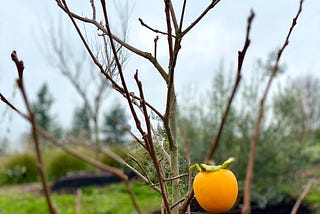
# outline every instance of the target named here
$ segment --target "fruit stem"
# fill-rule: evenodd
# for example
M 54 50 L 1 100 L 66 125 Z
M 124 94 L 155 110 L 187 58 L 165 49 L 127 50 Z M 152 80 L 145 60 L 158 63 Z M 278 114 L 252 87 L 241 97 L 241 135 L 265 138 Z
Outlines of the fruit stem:
M 221 168 L 224 169 L 229 169 L 231 164 L 231 163 L 235 161 L 235 158 L 233 157 L 231 157 L 223 163 Z
M 197 163 L 189 167 L 189 172 L 193 172 L 191 171 L 196 170 L 200 172 L 205 171 L 209 172 L 213 172 L 217 171 L 221 169 L 229 169 L 232 162 L 236 160 L 235 159 L 234 157 L 231 157 L 225 161 L 222 165 L 216 165 L 198 164 Z

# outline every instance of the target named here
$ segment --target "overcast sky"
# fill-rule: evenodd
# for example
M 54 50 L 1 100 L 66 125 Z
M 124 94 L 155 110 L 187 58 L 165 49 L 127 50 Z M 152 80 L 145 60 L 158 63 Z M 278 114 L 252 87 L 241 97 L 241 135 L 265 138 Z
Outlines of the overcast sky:
M 244 65 L 244 73 L 252 68 L 253 62 L 259 58 L 265 59 L 268 54 L 282 44 L 290 26 L 292 19 L 296 14 L 299 4 L 299 0 L 271 0 L 267 1 L 247 0 L 222 0 L 219 4 L 183 40 L 182 47 L 176 70 L 176 87 L 179 95 L 188 85 L 197 85 L 201 93 L 208 89 L 215 71 L 222 59 L 226 66 L 237 64 L 237 51 L 242 49 L 245 35 L 246 24 L 250 9 L 254 10 L 256 16 L 253 22 L 251 34 L 252 43 L 247 53 Z M 39 45 L 48 38 L 44 37 L 52 23 L 56 24 L 61 20 L 68 32 L 68 43 L 74 45 L 76 53 L 79 49 L 79 40 L 66 17 L 57 6 L 54 0 L 49 1 L 29 0 L 11 0 L 2 2 L 0 9 L 0 91 L 15 103 L 19 108 L 24 109 L 18 91 L 15 86 L 16 72 L 15 66 L 9 57 L 12 50 L 16 50 L 20 59 L 24 59 L 25 67 L 25 84 L 30 97 L 34 100 L 36 92 L 45 81 L 49 84 L 49 89 L 55 98 L 55 102 L 52 111 L 57 117 L 57 121 L 66 127 L 70 124 L 73 108 L 80 104 L 80 99 L 75 95 L 75 91 L 61 75 L 49 64 L 47 59 L 40 50 Z M 320 67 L 320 0 L 305 0 L 301 16 L 293 33 L 288 47 L 284 53 L 282 61 L 286 63 L 288 69 L 286 76 L 296 76 L 309 72 L 319 75 Z M 128 0 L 132 13 L 129 23 L 129 42 L 144 51 L 153 52 L 153 41 L 156 35 L 140 25 L 137 18 L 141 18 L 150 25 L 158 29 L 165 29 L 163 0 Z M 138 69 L 148 100 L 160 108 L 164 107 L 164 84 L 150 64 L 145 60 L 131 54 L 126 69 L 128 78 Z M 28 130 L 28 124 L 0 103 L 0 138 L 7 136 L 13 141 L 17 142 L 20 134 Z M 186 13 L 185 26 L 189 24 L 211 0 L 189 0 Z M 70 1 L 70 7 L 81 14 L 91 16 L 89 0 Z M 159 61 L 163 63 L 163 67 L 167 67 L 167 61 L 166 37 L 160 35 L 158 54 Z M 113 9 L 110 19 L 115 30 L 119 22 Z M 180 11 L 182 1 L 177 0 L 172 3 Z M 132 90 L 136 90 L 131 77 L 130 81 Z

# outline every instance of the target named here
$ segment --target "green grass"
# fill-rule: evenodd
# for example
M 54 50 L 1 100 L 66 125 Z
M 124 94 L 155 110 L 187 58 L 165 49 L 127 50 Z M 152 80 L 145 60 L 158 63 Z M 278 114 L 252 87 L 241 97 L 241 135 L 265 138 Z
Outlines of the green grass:
M 123 184 L 117 184 L 105 187 L 91 187 L 82 189 L 81 213 L 90 214 L 120 214 L 127 213 L 125 214 L 136 213 L 129 197 Z M 0 214 L 44 214 L 48 213 L 44 197 L 36 194 L 27 193 L 23 193 L 17 188 L 11 188 L 8 192 L 8 188 L 0 188 Z M 140 183 L 136 183 L 132 185 L 132 189 L 137 199 L 139 205 L 143 213 L 150 213 L 155 210 L 159 209 L 161 201 L 160 195 L 156 192 L 150 189 L 150 187 Z M 75 195 L 63 195 L 53 194 L 52 197 L 54 203 L 58 210 L 58 213 L 69 214 L 75 214 Z

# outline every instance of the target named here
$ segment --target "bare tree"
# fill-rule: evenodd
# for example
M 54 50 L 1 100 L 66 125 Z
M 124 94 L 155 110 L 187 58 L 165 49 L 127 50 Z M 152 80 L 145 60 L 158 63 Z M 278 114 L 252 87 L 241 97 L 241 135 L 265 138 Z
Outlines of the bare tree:
M 205 10 L 190 24 L 185 28 L 183 27 L 187 0 L 183 2 L 181 14 L 178 20 L 174 7 L 170 0 L 165 0 L 164 5 L 167 29 L 163 31 L 150 26 L 141 19 L 138 19 L 142 25 L 157 34 L 163 35 L 167 37 L 168 54 L 168 70 L 164 69 L 159 63 L 156 57 L 158 36 L 155 36 L 154 45 L 155 49 L 153 54 L 141 50 L 122 40 L 111 32 L 108 14 L 108 8 L 105 1 L 101 0 L 100 3 L 102 12 L 100 16 L 101 21 L 97 18 L 98 16 L 94 1 L 92 1 L 92 18 L 85 17 L 75 13 L 71 10 L 65 0 L 58 0 L 56 4 L 69 16 L 85 47 L 102 74 L 110 81 L 114 88 L 126 98 L 137 128 L 142 136 L 135 137 L 140 144 L 149 152 L 156 170 L 163 201 L 163 205 L 168 213 L 177 212 L 176 206 L 180 200 L 179 180 L 178 147 L 176 136 L 176 117 L 177 103 L 174 82 L 175 70 L 176 64 L 181 47 L 181 42 L 185 35 L 197 25 L 205 15 L 219 3 L 219 0 L 213 1 L 209 3 Z M 163 114 L 157 110 L 145 100 L 143 86 L 137 71 L 134 77 L 139 90 L 137 96 L 130 92 L 127 86 L 127 81 L 124 77 L 123 73 L 123 69 L 117 54 L 116 44 L 120 45 L 137 55 L 147 59 L 155 68 L 157 72 L 161 75 L 167 86 L 166 107 Z M 98 28 L 104 41 L 109 40 L 111 46 L 119 74 L 120 80 L 120 84 L 117 83 L 112 76 L 105 72 L 104 62 L 97 58 L 95 53 L 90 46 L 83 31 L 79 27 L 78 21 L 93 25 Z M 168 179 L 172 182 L 173 194 L 169 201 L 167 182 L 168 178 L 165 178 L 164 168 L 156 154 L 154 145 L 159 143 L 154 141 L 152 124 L 150 120 L 149 111 L 153 111 L 163 122 L 169 146 L 171 176 L 178 179 Z M 239 82 L 241 69 L 245 54 L 250 42 L 248 36 L 243 51 L 239 52 L 238 77 L 236 82 Z M 141 110 L 144 116 L 141 118 L 137 115 Z M 233 94 L 230 99 L 229 105 L 231 105 Z M 185 205 L 181 211 L 182 214 L 185 210 Z M 248 33 L 250 30 L 250 24 L 248 24 Z M 238 83 L 236 85 L 233 93 L 235 93 Z
M 101 130 L 100 124 L 102 107 L 111 87 L 112 87 L 103 75 L 100 75 L 85 49 L 81 46 L 74 47 L 68 40 L 67 35 L 72 33 L 60 20 L 57 27 L 52 21 L 49 30 L 42 38 L 46 38 L 40 46 L 44 55 L 47 59 L 50 65 L 57 69 L 71 84 L 81 99 L 89 117 L 92 133 L 89 133 L 96 144 L 100 145 L 100 138 L 99 138 Z M 89 43 L 95 51 L 96 57 L 101 59 L 104 63 L 106 73 L 107 73 L 115 79 L 117 78 L 117 69 L 114 57 L 112 55 L 109 41 L 107 40 L 99 41 L 97 34 L 95 39 Z M 121 39 L 126 42 L 128 31 L 128 23 L 130 16 L 130 10 L 127 0 L 124 6 L 115 3 L 121 23 Z M 128 56 L 127 51 L 120 45 L 116 45 L 117 55 L 122 66 L 126 63 Z M 84 29 L 85 33 L 86 35 L 86 29 Z

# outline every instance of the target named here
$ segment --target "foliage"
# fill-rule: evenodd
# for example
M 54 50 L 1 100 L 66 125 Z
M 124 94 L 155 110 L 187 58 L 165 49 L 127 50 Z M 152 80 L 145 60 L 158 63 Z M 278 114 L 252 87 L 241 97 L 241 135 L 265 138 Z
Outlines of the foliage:
M 304 201 L 309 204 L 310 204 L 312 208 L 313 208 L 319 212 L 320 210 L 320 196 L 319 191 L 320 187 L 320 183 L 318 183 L 320 182 L 316 183 L 305 198 Z M 316 211 L 315 213 L 317 213 Z
M 33 182 L 38 180 L 38 176 L 36 166 L 36 160 L 34 155 L 28 152 L 23 152 L 25 153 L 19 153 L 10 155 L 4 158 L 1 162 L 1 166 L 0 183 L 3 184 L 15 184 Z
M 116 144 L 121 144 L 119 145 L 126 143 L 125 138 L 127 134 L 129 129 L 128 118 L 126 114 L 125 115 L 125 110 L 120 104 L 116 104 L 111 110 L 110 112 L 104 115 L 104 125 L 102 129 L 105 136 L 105 138 L 104 142 L 107 144 L 113 143 Z
M 46 130 L 50 130 L 52 125 L 52 121 L 53 119 L 51 115 L 49 113 L 50 109 L 52 106 L 54 100 L 53 99 L 48 90 L 48 87 L 46 83 L 44 83 L 41 87 L 37 93 L 37 100 L 33 105 L 33 110 L 35 114 L 36 122 L 39 125 Z
M 106 149 L 110 150 L 114 153 L 119 156 L 123 159 L 126 159 L 127 154 L 129 153 L 128 149 L 124 146 L 117 145 L 113 145 L 111 146 L 107 146 Z M 104 154 L 100 154 L 99 157 L 99 161 L 100 161 L 105 164 L 111 166 L 119 168 L 124 168 L 124 166 L 109 156 Z
M 315 143 L 317 144 L 312 143 L 312 144 L 306 147 L 302 148 L 301 152 L 305 155 L 307 161 L 314 164 L 319 163 L 320 163 L 320 155 L 319 157 L 320 151 L 320 142 Z
M 33 110 L 35 114 L 35 119 L 37 124 L 46 130 L 57 135 L 59 135 L 59 129 L 55 123 L 54 121 L 54 117 L 50 114 L 50 110 L 54 101 L 53 97 L 52 96 L 49 91 L 48 87 L 46 83 L 44 83 L 40 88 L 37 93 L 37 100 L 32 104 Z
M 50 111 L 53 104 L 54 100 L 52 96 L 49 91 L 48 87 L 46 83 L 44 83 L 40 88 L 37 93 L 37 97 L 36 101 L 32 103 L 33 113 L 34 111 L 35 116 L 35 120 L 36 124 L 40 126 L 47 131 L 55 136 L 55 137 L 60 138 L 62 134 L 62 130 L 55 121 L 53 115 L 51 115 Z M 43 145 L 48 145 L 44 139 L 40 135 L 39 137 L 42 142 L 42 147 L 43 149 Z
M 277 93 L 274 96 L 274 115 L 278 120 L 280 125 L 286 127 L 285 132 L 286 134 L 291 135 L 292 138 L 296 140 L 303 141 L 310 139 L 310 137 L 320 126 L 318 118 L 320 117 L 320 110 L 318 106 L 320 105 L 320 79 L 315 76 L 311 75 L 307 75 L 305 76 L 299 76 L 294 79 L 289 79 L 284 87 L 279 89 Z
M 130 203 L 130 199 L 123 184 L 117 184 L 115 185 L 97 188 L 93 187 L 82 188 L 81 209 L 82 213 L 94 214 L 105 213 L 114 213 L 118 214 L 127 213 L 134 213 L 134 209 Z M 33 195 L 29 193 L 21 193 L 21 189 L 12 187 L 9 189 L 0 189 L 0 213 L 32 214 L 35 213 L 43 214 L 47 213 L 47 206 L 43 197 L 39 195 Z M 139 205 L 141 206 L 143 213 L 150 213 L 153 211 L 158 210 L 161 202 L 161 198 L 159 194 L 154 191 L 150 191 L 149 187 L 140 183 L 134 183 L 132 186 L 133 193 L 137 196 Z M 75 195 L 59 195 L 53 194 L 53 200 L 59 213 L 70 214 L 75 214 Z M 6 193 L 10 191 L 10 196 Z M 119 206 L 119 202 L 121 202 L 121 206 Z
M 8 151 L 9 141 L 7 137 L 3 138 L 0 138 L 0 155 L 2 155 L 6 153 Z
M 59 151 L 53 152 L 53 150 L 50 150 L 50 155 L 47 161 L 46 168 L 46 172 L 50 180 L 56 180 L 61 177 L 66 175 L 68 172 L 77 171 L 81 170 L 92 169 L 92 168 L 89 164 L 62 151 Z
M 259 144 L 257 148 L 256 165 L 254 173 L 252 200 L 262 207 L 269 203 L 276 203 L 283 200 L 287 195 L 286 191 L 281 187 L 288 184 L 291 188 L 298 188 L 292 179 L 296 172 L 302 169 L 312 161 L 308 157 L 312 154 L 309 149 L 305 149 L 311 145 L 292 136 L 296 136 L 299 127 L 303 121 L 296 120 L 292 119 L 299 116 L 294 114 L 293 110 L 298 102 L 301 102 L 301 97 L 297 95 L 295 90 L 287 88 L 286 93 L 278 96 L 274 96 L 272 102 L 267 104 L 265 108 L 265 118 L 260 129 Z M 259 98 L 258 89 L 263 83 L 259 77 L 255 79 L 243 79 L 242 86 L 239 96 L 230 111 L 222 136 L 220 144 L 214 158 L 214 162 L 220 162 L 227 157 L 235 156 L 237 160 L 232 167 L 241 183 L 244 182 L 249 149 L 255 120 L 257 114 L 258 96 Z M 185 107 L 184 111 L 180 111 L 179 119 L 180 131 L 182 138 L 188 138 L 191 146 L 191 159 L 193 163 L 203 161 L 208 143 L 212 142 L 216 131 L 217 124 L 221 119 L 225 104 L 229 95 L 230 84 L 228 84 L 228 74 L 222 70 L 214 75 L 213 85 L 209 92 L 205 97 L 210 97 L 210 102 L 206 102 L 195 100 L 192 104 Z
M 79 138 L 91 139 L 90 138 L 91 131 L 90 124 L 90 117 L 87 109 L 84 105 L 83 107 L 77 108 L 74 111 L 72 126 L 72 129 L 71 133 L 75 136 Z

